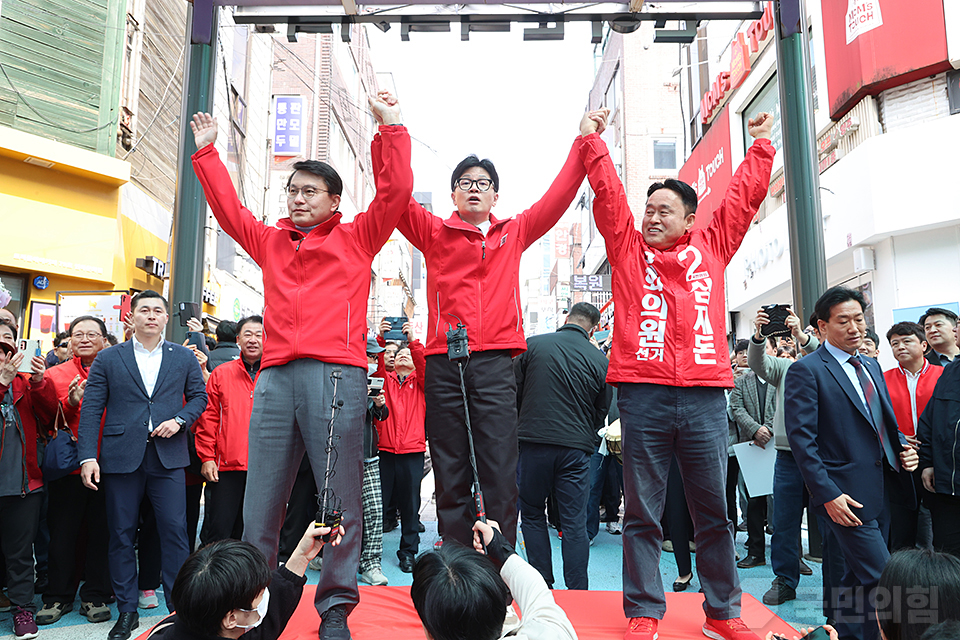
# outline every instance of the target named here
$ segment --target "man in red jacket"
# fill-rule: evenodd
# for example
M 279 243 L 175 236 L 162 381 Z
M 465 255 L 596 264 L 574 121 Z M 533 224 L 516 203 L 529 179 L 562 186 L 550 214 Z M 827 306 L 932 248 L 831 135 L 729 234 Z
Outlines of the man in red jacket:
M 927 346 L 924 328 L 915 322 L 901 322 L 891 326 L 886 335 L 892 352 L 899 365 L 884 372 L 884 376 L 890 395 L 898 427 L 910 444 L 919 449 L 920 443 L 916 434 L 918 421 L 933 394 L 936 383 L 943 371 L 943 367 L 932 365 L 924 356 Z M 889 548 L 891 552 L 904 548 L 913 548 L 919 540 L 923 546 L 932 546 L 932 530 L 928 512 L 918 504 L 916 508 L 910 508 L 895 493 L 891 493 L 890 509 L 891 507 Z M 926 495 L 922 483 L 922 468 L 912 472 L 918 501 Z M 927 512 L 926 519 L 921 516 L 921 512 Z
M 386 373 L 384 392 L 389 410 L 389 417 L 379 422 L 379 458 L 383 505 L 396 504 L 400 512 L 401 538 L 397 554 L 401 571 L 411 574 L 419 545 L 419 517 L 420 489 L 425 451 L 424 347 L 418 340 L 412 340 L 407 347 L 402 347 L 397 351 L 394 371 Z M 409 339 L 412 333 L 409 322 L 402 329 Z
M 381 125 L 371 147 L 377 162 L 377 192 L 367 211 L 359 213 L 351 223 L 340 223 L 341 178 L 331 166 L 317 161 L 297 162 L 286 186 L 288 215 L 271 228 L 259 221 L 239 201 L 229 175 L 214 146 L 218 127 L 210 114 L 195 114 L 192 125 L 198 150 L 193 159 L 194 169 L 220 225 L 262 268 L 265 304 L 263 355 L 250 422 L 247 489 L 244 498 L 244 539 L 263 550 L 271 565 L 276 565 L 279 536 L 287 500 L 305 450 L 318 486 L 324 486 L 326 478 L 340 508 L 347 513 L 361 514 L 362 436 L 366 404 L 366 312 L 372 260 L 389 237 L 411 197 L 413 181 L 410 165 L 410 136 L 399 120 L 399 107 L 390 94 L 383 92 L 369 101 L 374 116 Z M 340 545 L 325 558 L 314 602 L 322 618 L 319 640 L 347 640 L 351 637 L 346 618 L 359 601 L 356 576 L 361 544 L 360 527 L 350 529 Z M 327 473 L 325 445 L 332 406 L 336 406 L 333 428 L 338 437 L 335 473 Z
M 261 365 L 263 330 L 261 315 L 253 315 L 238 321 L 237 333 L 241 358 L 226 362 L 214 369 L 207 382 L 208 404 L 195 425 L 196 445 L 197 453 L 202 463 L 201 473 L 206 481 L 205 492 L 205 514 L 200 536 L 202 545 L 229 538 L 240 540 L 243 532 L 243 504 L 247 474 L 248 446 L 248 433 L 253 405 L 255 379 Z
M 722 202 L 706 229 L 693 230 L 698 195 L 689 185 L 673 179 L 650 186 L 640 232 L 636 228 L 621 182 L 599 133 L 605 125 L 605 115 L 583 119 L 580 154 L 595 195 L 593 211 L 612 269 L 615 315 L 613 345 L 607 380 L 617 386 L 623 436 L 624 488 L 624 611 L 630 620 L 625 640 L 654 640 L 666 607 L 659 567 L 662 533 L 660 525 L 671 458 L 676 455 L 695 522 L 698 568 L 705 597 L 703 634 L 716 639 L 757 640 L 740 618 L 741 590 L 735 564 L 734 531 L 726 512 L 725 493 L 728 433 L 723 389 L 734 386 L 725 339 L 724 269 L 740 245 L 767 191 L 775 151 L 769 140 L 774 118 L 763 112 L 748 123 L 749 133 L 756 139 L 730 183 Z
M 83 486 L 79 468 L 71 474 L 46 482 L 48 497 L 48 513 L 55 514 L 56 525 L 50 528 L 49 585 L 42 598 L 44 606 L 37 616 L 37 623 L 43 625 L 56 623 L 63 614 L 72 610 L 81 576 L 85 580 L 80 588 L 81 614 L 94 623 L 110 620 L 111 612 L 107 602 L 114 598 L 108 565 L 108 537 L 105 492 L 89 490 Z M 54 416 L 60 411 L 66 423 L 58 422 L 59 438 L 77 437 L 81 406 L 89 370 L 98 353 L 108 345 L 106 339 L 107 329 L 102 319 L 91 316 L 80 316 L 72 321 L 68 331 L 70 347 L 74 357 L 55 367 L 48 369 L 45 374 L 53 392 L 42 397 L 45 411 Z
M 469 458 L 459 364 L 448 359 L 446 331 L 462 322 L 468 334 L 470 355 L 463 372 L 481 485 L 483 490 L 487 516 L 501 523 L 503 535 L 512 542 L 516 542 L 517 514 L 517 427 L 516 386 L 511 359 L 526 349 L 519 292 L 519 266 L 522 252 L 553 227 L 570 205 L 586 174 L 577 156 L 581 138 L 576 137 L 562 170 L 544 196 L 527 210 L 514 217 L 499 219 L 490 214 L 497 201 L 500 181 L 492 161 L 471 155 L 460 162 L 451 175 L 452 200 L 456 209 L 446 220 L 432 214 L 411 198 L 408 211 L 396 228 L 424 254 L 427 269 L 428 329 L 426 344 L 426 423 L 436 479 L 438 526 L 444 537 L 470 546 L 476 514 L 471 494 L 472 473 Z

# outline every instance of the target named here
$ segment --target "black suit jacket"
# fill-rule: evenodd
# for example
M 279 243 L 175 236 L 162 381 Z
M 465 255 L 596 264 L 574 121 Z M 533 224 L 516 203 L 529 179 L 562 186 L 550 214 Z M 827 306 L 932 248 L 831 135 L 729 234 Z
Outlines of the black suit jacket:
M 161 345 L 163 356 L 153 394 L 148 396 L 135 358 L 132 340 L 100 351 L 91 367 L 84 393 L 78 432 L 78 451 L 80 461 L 97 457 L 102 473 L 129 473 L 140 467 L 149 437 L 148 424 L 151 420 L 154 427 L 178 415 L 186 421 L 186 427 L 170 438 L 154 438 L 160 462 L 168 469 L 187 467 L 189 462 L 186 432 L 206 407 L 207 396 L 199 364 L 191 351 L 179 345 L 164 341 Z M 101 417 L 103 417 L 102 442 L 98 457 L 97 444 L 101 429 Z
M 786 433 L 797 464 L 812 497 L 813 505 L 820 506 L 845 493 L 864 506 L 857 514 L 862 521 L 877 519 L 884 507 L 884 480 L 886 465 L 878 436 L 867 411 L 849 377 L 833 355 L 823 346 L 790 366 L 786 373 L 784 405 Z M 881 368 L 874 358 L 862 357 L 862 361 L 879 394 L 887 435 L 897 456 L 907 442 L 899 431 Z M 906 496 L 906 504 L 916 499 L 910 474 L 901 470 L 898 457 L 896 474 L 892 470 L 885 474 L 897 484 L 896 494 Z

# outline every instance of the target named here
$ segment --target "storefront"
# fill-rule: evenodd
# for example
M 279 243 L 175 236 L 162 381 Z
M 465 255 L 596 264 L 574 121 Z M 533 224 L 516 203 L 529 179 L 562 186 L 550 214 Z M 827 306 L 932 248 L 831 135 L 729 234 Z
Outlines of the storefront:
M 64 329 L 64 318 L 58 319 L 58 295 L 80 292 L 102 295 L 111 292 L 150 288 L 163 290 L 163 279 L 136 269 L 136 257 L 166 256 L 171 214 L 130 183 L 130 163 L 5 127 L 0 127 L 0 209 L 3 213 L 3 241 L 0 245 L 0 281 L 12 298 L 7 307 L 19 317 L 22 337 L 43 340 L 45 350 L 51 347 L 56 331 Z

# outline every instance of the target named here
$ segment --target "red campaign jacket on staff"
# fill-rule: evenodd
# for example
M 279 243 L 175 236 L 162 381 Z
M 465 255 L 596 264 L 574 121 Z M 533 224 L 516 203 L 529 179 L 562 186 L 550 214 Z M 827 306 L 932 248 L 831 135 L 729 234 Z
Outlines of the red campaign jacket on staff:
M 884 372 L 884 376 L 888 389 L 899 429 L 905 435 L 914 436 L 916 432 L 916 425 L 913 419 L 911 401 L 906 376 L 901 367 L 899 366 Z M 943 371 L 943 367 L 934 366 L 925 360 L 917 383 L 916 394 L 916 415 L 918 421 L 933 393 L 936 383 Z
M 0 400 L 5 399 L 8 389 L 12 388 L 13 404 L 19 415 L 22 432 L 17 435 L 21 440 L 22 450 L 22 479 L 21 496 L 42 487 L 44 483 L 37 456 L 37 439 L 39 431 L 39 425 L 52 423 L 54 414 L 49 413 L 47 407 L 51 407 L 51 399 L 55 402 L 53 386 L 45 376 L 41 383 L 34 385 L 30 380 L 30 374 L 20 373 L 7 385 L 0 383 Z M 4 455 L 2 444 L 5 435 L 4 430 L 13 426 L 0 418 L 0 458 Z
M 396 371 L 385 373 L 384 389 L 389 414 L 386 419 L 378 422 L 379 449 L 391 453 L 400 454 L 425 452 L 425 405 L 424 384 L 425 358 L 424 347 L 419 341 L 415 340 L 410 343 L 410 348 L 415 370 L 402 381 Z
M 202 462 L 215 461 L 219 471 L 247 470 L 248 450 L 248 433 L 253 404 L 254 382 L 247 371 L 242 359 L 237 359 L 216 367 L 207 382 L 208 405 L 195 424 L 195 442 L 198 456 Z
M 70 404 L 68 399 L 70 384 L 79 374 L 81 381 L 88 379 L 89 369 L 82 366 L 81 358 L 75 357 L 63 363 L 47 369 L 44 375 L 50 382 L 52 394 L 48 392 L 41 395 L 35 402 L 43 405 L 43 409 L 55 419 L 57 414 L 57 404 L 62 406 L 64 417 L 73 436 L 77 438 L 82 401 L 75 407 Z M 103 435 L 101 430 L 98 445 L 98 454 Z M 79 475 L 81 470 L 77 469 L 70 475 Z M 101 429 L 102 427 L 105 416 L 101 420 Z
M 767 193 L 775 150 L 768 140 L 758 140 L 749 148 L 708 228 L 685 233 L 671 249 L 661 251 L 646 244 L 636 227 L 619 177 L 599 134 L 584 137 L 581 153 L 595 195 L 594 217 L 606 244 L 607 257 L 611 265 L 615 311 L 613 348 L 607 378 L 608 382 L 648 383 L 675 386 L 733 387 L 733 380 L 726 344 L 724 270 L 742 242 L 752 220 Z
M 193 155 L 193 166 L 215 215 L 222 228 L 237 241 L 262 269 L 264 284 L 264 319 L 262 368 L 284 364 L 298 358 L 313 358 L 324 362 L 366 367 L 366 314 L 371 261 L 393 231 L 411 196 L 413 180 L 410 164 L 410 138 L 404 126 L 381 126 L 373 145 L 384 159 L 378 168 L 377 193 L 366 212 L 357 214 L 353 222 L 340 223 L 340 212 L 306 234 L 297 230 L 290 218 L 282 218 L 274 228 L 261 223 L 240 203 L 228 173 L 213 144 L 203 148 Z
M 410 198 L 407 214 L 400 219 L 396 228 L 425 255 L 427 274 L 427 295 L 429 312 L 426 348 L 426 355 L 447 353 L 446 334 L 449 325 L 456 326 L 458 316 L 467 328 L 470 351 L 509 350 L 516 355 L 526 350 L 519 287 L 519 265 L 522 252 L 553 227 L 566 210 L 582 183 L 585 173 L 577 155 L 581 140 L 578 135 L 562 169 L 544 196 L 526 211 L 514 217 L 502 220 L 490 215 L 491 224 L 486 235 L 473 225 L 463 221 L 455 210 L 446 220 L 434 215 Z M 376 151 L 373 156 L 375 172 L 379 161 Z

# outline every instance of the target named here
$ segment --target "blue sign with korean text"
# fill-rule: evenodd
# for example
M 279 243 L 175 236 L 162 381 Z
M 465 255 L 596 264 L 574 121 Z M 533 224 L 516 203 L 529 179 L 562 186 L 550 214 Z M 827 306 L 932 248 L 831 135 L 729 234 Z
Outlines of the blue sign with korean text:
M 305 141 L 304 96 L 276 96 L 274 107 L 274 155 L 302 155 L 305 150 Z

